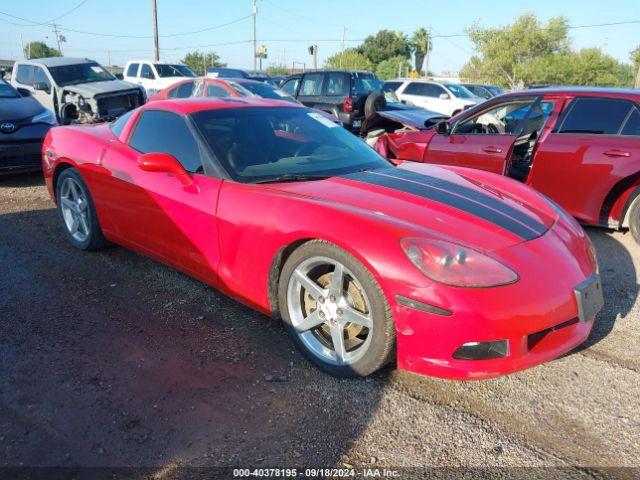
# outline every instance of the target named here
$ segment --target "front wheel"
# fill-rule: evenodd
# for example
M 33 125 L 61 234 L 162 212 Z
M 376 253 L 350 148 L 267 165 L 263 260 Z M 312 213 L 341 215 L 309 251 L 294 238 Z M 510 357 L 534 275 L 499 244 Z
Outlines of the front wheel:
M 78 171 L 74 168 L 68 168 L 61 173 L 56 184 L 56 197 L 58 211 L 67 237 L 74 247 L 83 250 L 95 250 L 103 247 L 108 244 L 101 230 L 91 195 L 84 181 Z
M 388 303 L 380 287 L 371 273 L 353 256 L 336 246 L 325 241 L 310 241 L 294 251 L 284 265 L 279 284 L 279 305 L 286 328 L 293 341 L 303 354 L 321 369 L 334 375 L 348 377 L 366 376 L 376 371 L 392 359 L 395 343 L 395 331 Z

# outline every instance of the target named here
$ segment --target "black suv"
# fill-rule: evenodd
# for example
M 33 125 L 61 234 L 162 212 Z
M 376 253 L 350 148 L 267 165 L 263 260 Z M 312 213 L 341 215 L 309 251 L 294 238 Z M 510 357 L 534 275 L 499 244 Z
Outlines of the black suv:
M 382 83 L 373 73 L 365 71 L 315 71 L 288 76 L 282 83 L 280 88 L 306 106 L 327 112 L 335 115 L 347 129 L 355 132 L 359 131 L 365 115 L 365 103 L 369 94 L 382 89 Z

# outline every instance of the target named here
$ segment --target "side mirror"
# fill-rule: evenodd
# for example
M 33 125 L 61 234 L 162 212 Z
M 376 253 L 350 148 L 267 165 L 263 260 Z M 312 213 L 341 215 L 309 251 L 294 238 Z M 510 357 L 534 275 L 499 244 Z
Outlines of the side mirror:
M 443 135 L 449 135 L 450 133 L 450 126 L 448 122 L 444 121 L 438 123 L 435 128 L 437 133 Z
M 447 93 L 441 93 L 439 96 L 439 98 L 444 100 L 449 99 L 450 99 L 450 95 Z
M 50 93 L 50 86 L 48 83 L 44 82 L 37 82 L 33 84 L 33 88 L 37 91 L 43 91 L 47 93 Z
M 21 87 L 16 88 L 22 97 L 26 97 L 31 96 L 31 91 L 28 89 Z
M 188 186 L 192 184 L 193 180 L 191 176 L 174 156 L 165 153 L 155 152 L 142 154 L 137 161 L 138 166 L 141 170 L 149 172 L 158 172 L 171 174 L 177 178 L 184 187 Z

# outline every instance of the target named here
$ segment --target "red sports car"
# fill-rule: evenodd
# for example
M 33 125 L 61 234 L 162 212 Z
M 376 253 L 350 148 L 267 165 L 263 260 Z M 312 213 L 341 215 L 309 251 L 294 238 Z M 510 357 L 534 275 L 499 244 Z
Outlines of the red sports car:
M 342 376 L 369 375 L 395 358 L 400 368 L 429 375 L 458 379 L 490 377 L 526 368 L 561 355 L 587 339 L 602 298 L 594 250 L 583 230 L 574 220 L 540 194 L 514 180 L 481 171 L 420 165 L 394 166 L 353 135 L 313 110 L 287 103 L 262 99 L 192 99 L 151 102 L 108 125 L 54 127 L 45 139 L 43 160 L 46 182 L 69 240 L 76 248 L 92 250 L 113 242 L 153 257 L 207 283 L 262 312 L 281 317 L 293 341 L 305 355 L 325 371 Z
M 585 88 L 548 88 L 515 92 L 495 97 L 431 129 L 404 133 L 389 133 L 379 138 L 375 148 L 387 158 L 476 168 L 512 177 L 545 194 L 585 224 L 620 229 L 629 228 L 636 241 L 640 243 L 640 93 L 636 90 Z

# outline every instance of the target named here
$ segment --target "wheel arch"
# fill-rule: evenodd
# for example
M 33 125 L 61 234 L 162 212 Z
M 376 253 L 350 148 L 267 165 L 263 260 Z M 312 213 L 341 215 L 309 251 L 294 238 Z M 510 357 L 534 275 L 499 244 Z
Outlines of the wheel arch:
M 632 204 L 638 200 L 640 196 L 640 172 L 637 172 L 624 178 L 616 183 L 610 190 L 604 199 L 600 214 L 600 224 L 619 229 L 628 227 L 628 215 L 631 208 Z
M 72 161 L 65 158 L 61 158 L 63 159 L 59 159 L 53 172 L 52 181 L 52 185 L 54 197 L 55 198 L 56 191 L 57 187 L 57 183 L 58 179 L 62 172 L 70 168 L 75 168 L 76 166 Z

